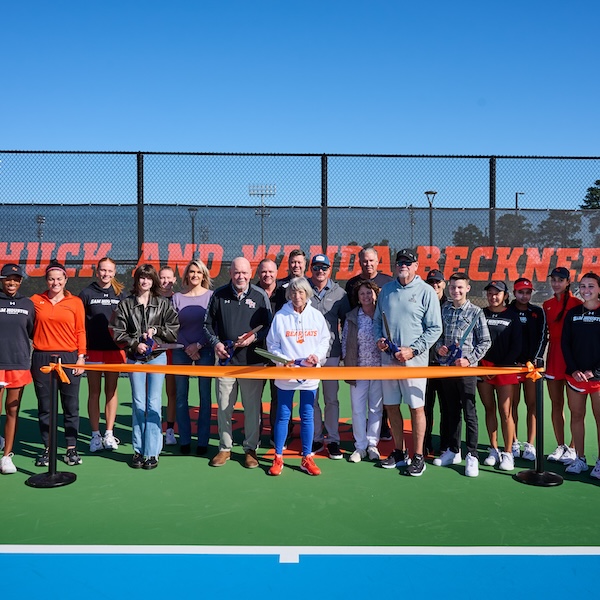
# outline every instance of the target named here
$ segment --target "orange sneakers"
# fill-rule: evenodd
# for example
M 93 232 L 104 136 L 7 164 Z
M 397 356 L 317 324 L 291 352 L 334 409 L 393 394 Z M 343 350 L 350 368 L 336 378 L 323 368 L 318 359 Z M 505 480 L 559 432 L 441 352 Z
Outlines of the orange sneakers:
M 312 455 L 303 457 L 301 464 L 301 470 L 307 473 L 312 476 L 316 476 L 321 474 L 321 470 L 317 466 L 314 461 Z
M 269 471 L 269 475 L 274 476 L 279 476 L 282 472 L 284 464 L 283 459 L 281 455 L 276 455 L 273 461 L 273 463 Z

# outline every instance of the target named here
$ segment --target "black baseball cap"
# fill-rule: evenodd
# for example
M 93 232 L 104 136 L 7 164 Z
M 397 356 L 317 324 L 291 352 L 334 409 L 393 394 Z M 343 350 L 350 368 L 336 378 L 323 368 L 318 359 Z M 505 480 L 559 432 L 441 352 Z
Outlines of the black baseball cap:
M 491 288 L 495 288 L 499 291 L 505 292 L 509 292 L 507 286 L 504 281 L 494 280 L 493 280 L 484 287 L 484 291 L 486 291 Z
M 396 256 L 396 262 L 403 261 L 401 260 L 407 261 L 411 263 L 417 262 L 417 258 L 416 254 L 413 250 L 405 248 L 399 251 Z
M 18 264 L 10 263 L 3 266 L 0 272 L 0 278 L 6 278 L 10 276 L 18 276 L 22 278 L 25 276 L 22 269 Z
M 444 275 L 443 274 L 440 270 L 436 269 L 431 269 L 427 274 L 426 282 L 427 281 L 438 282 L 445 281 Z
M 569 270 L 564 267 L 555 267 L 551 272 L 548 277 L 553 277 L 555 276 L 564 279 L 570 279 L 570 275 Z

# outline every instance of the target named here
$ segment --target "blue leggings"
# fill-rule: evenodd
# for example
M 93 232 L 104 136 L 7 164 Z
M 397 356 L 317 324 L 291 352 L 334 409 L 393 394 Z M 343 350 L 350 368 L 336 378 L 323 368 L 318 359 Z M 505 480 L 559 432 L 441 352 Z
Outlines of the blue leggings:
M 302 455 L 307 456 L 311 454 L 314 431 L 314 406 L 317 390 L 300 390 L 300 406 L 299 411 L 301 422 L 301 431 Z M 283 454 L 283 448 L 288 432 L 288 424 L 291 418 L 293 401 L 294 394 L 296 390 L 285 390 L 278 388 L 278 403 L 274 438 L 276 454 Z

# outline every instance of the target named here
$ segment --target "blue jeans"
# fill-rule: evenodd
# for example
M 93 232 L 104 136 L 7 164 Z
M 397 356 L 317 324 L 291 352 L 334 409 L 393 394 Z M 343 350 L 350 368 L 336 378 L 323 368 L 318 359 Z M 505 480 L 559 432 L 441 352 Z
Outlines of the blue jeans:
M 301 432 L 302 456 L 309 456 L 312 452 L 312 448 L 314 429 L 314 406 L 317 390 L 300 390 L 300 404 L 299 411 L 301 422 Z M 278 402 L 274 441 L 276 454 L 282 454 L 284 444 L 288 434 L 288 424 L 292 415 L 293 397 L 296 390 L 285 390 L 278 388 Z
M 149 373 L 137 372 L 129 374 L 132 390 L 132 441 L 134 452 L 147 456 L 159 456 L 163 446 L 162 423 L 162 391 L 165 373 Z M 166 365 L 168 360 L 164 352 L 155 358 L 145 363 L 128 360 L 128 364 Z
M 175 375 L 176 387 L 176 414 L 179 436 L 180 445 L 191 444 L 191 423 L 188 400 L 189 388 L 189 376 Z M 198 377 L 199 397 L 199 413 L 197 425 L 197 432 L 198 446 L 208 446 L 210 430 L 211 410 L 211 378 L 203 377 Z M 201 349 L 199 360 L 193 361 L 182 348 L 173 350 L 172 359 L 174 365 L 214 365 L 214 352 L 210 346 L 206 346 Z

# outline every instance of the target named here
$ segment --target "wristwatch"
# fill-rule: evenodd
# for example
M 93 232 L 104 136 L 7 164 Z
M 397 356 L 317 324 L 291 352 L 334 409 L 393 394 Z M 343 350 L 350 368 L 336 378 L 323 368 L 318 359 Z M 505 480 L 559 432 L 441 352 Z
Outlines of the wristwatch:
M 409 348 L 413 351 L 413 356 L 417 356 L 421 353 L 416 348 L 412 347 Z

